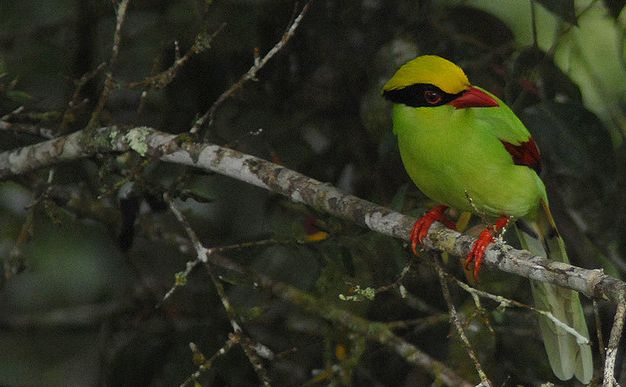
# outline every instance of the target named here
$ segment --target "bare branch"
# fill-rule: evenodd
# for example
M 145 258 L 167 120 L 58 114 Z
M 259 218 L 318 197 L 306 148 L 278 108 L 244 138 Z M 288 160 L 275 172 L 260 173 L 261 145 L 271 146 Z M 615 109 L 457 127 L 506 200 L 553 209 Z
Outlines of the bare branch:
M 496 295 L 480 290 L 476 289 L 453 277 L 449 277 L 461 288 L 474 297 L 484 297 L 498 303 L 499 305 L 504 307 L 513 306 L 527 309 L 544 316 L 552 321 L 556 325 L 576 338 L 577 342 L 583 344 L 590 345 L 590 341 L 573 328 L 558 319 L 550 312 L 534 308 L 534 307 L 502 296 Z
M 459 317 L 457 313 L 451 297 L 447 282 L 446 276 L 443 270 L 436 260 L 437 258 L 433 261 L 439 280 L 442 290 L 442 292 L 450 313 L 450 318 L 455 328 L 468 355 L 472 361 L 481 381 L 481 384 L 491 387 L 493 384 L 488 378 L 481 365 L 475 352 L 464 331 Z
M 191 385 L 199 379 L 203 372 L 205 372 L 211 369 L 214 361 L 219 357 L 225 355 L 233 346 L 239 342 L 240 337 L 236 334 L 230 334 L 228 339 L 224 345 L 217 352 L 207 359 L 200 351 L 195 343 L 190 343 L 189 345 L 192 352 L 194 360 L 198 365 L 198 371 L 195 372 L 180 385 L 180 387 L 184 387 L 188 385 Z
M 94 78 L 106 67 L 106 63 L 104 62 L 98 65 L 95 69 L 82 75 L 81 78 L 75 81 L 75 89 L 73 95 L 68 103 L 67 107 L 63 113 L 62 118 L 57 131 L 59 135 L 67 132 L 66 131 L 69 126 L 75 119 L 76 112 L 87 105 L 89 99 L 81 99 L 81 93 L 86 84 Z
M 208 249 L 203 246 L 198 237 L 186 218 L 178 208 L 168 194 L 164 194 L 164 198 L 167 202 L 170 210 L 181 224 L 185 230 L 195 249 L 196 253 L 196 260 L 187 264 L 188 271 L 199 262 L 207 263 L 207 257 Z M 241 331 L 241 327 L 235 318 L 235 312 L 230 301 L 227 297 L 223 286 L 209 265 L 207 265 L 207 271 L 215 287 L 230 321 L 232 329 L 235 333 Z
M 249 272 L 238 264 L 220 256 L 217 252 L 204 247 L 186 219 L 170 198 L 166 197 L 171 210 L 183 226 L 196 249 L 197 253 L 196 262 L 204 262 L 211 279 L 216 288 L 231 322 L 234 332 L 240 339 L 238 341 L 241 345 L 259 377 L 265 386 L 270 385 L 267 373 L 256 352 L 258 345 L 244 334 L 239 325 L 235 320 L 235 313 L 226 295 L 221 283 L 212 270 L 211 265 L 218 265 L 247 274 L 260 286 L 270 290 L 277 296 L 288 302 L 298 305 L 308 310 L 312 310 L 365 336 L 370 339 L 391 347 L 407 361 L 412 364 L 418 365 L 426 369 L 445 384 L 452 386 L 471 386 L 469 383 L 460 378 L 443 364 L 427 355 L 411 344 L 394 335 L 388 327 L 381 323 L 370 322 L 359 317 L 352 315 L 348 312 L 331 306 L 289 285 L 276 282 L 261 274 Z
M 226 27 L 226 23 L 223 23 L 210 35 L 205 32 L 199 33 L 196 37 L 193 45 L 182 57 L 178 57 L 169 68 L 157 74 L 150 76 L 139 82 L 133 82 L 129 84 L 129 88 L 150 87 L 148 88 L 160 89 L 164 88 L 172 82 L 181 68 L 195 55 L 200 53 L 209 48 L 211 43 L 216 36 Z M 175 47 L 178 47 L 177 42 Z
M 432 327 L 439 324 L 450 321 L 450 316 L 447 314 L 436 314 L 426 317 L 409 320 L 394 321 L 386 323 L 387 327 L 391 329 L 410 329 L 414 332 L 418 332 L 427 328 Z
M 143 156 L 159 157 L 163 161 L 191 166 L 219 173 L 285 196 L 293 201 L 306 204 L 317 210 L 349 221 L 377 232 L 400 239 L 407 240 L 416 219 L 364 200 L 344 193 L 331 185 L 315 180 L 287 168 L 241 152 L 207 143 L 182 142 L 175 136 L 144 127 L 134 128 L 123 132 L 114 127 L 105 127 L 90 133 L 82 131 L 37 144 L 10 151 L 0 153 L 0 179 L 4 179 L 58 163 L 92 156 L 99 152 L 115 152 L 133 150 Z M 577 291 L 591 298 L 618 303 L 626 292 L 626 283 L 605 274 L 601 269 L 589 270 L 559 262 L 554 262 L 522 250 L 517 250 L 505 244 L 493 244 L 486 250 L 484 262 L 485 266 L 531 279 L 561 286 Z M 425 248 L 440 250 L 458 256 L 466 256 L 476 238 L 445 228 L 441 223 L 434 223 L 425 240 Z
M 385 323 L 370 321 L 318 299 L 311 295 L 285 283 L 275 281 L 263 274 L 249 271 L 237 263 L 217 254 L 212 254 L 207 257 L 211 263 L 249 276 L 255 284 L 264 289 L 269 290 L 272 294 L 281 299 L 342 326 L 368 339 L 379 343 L 392 349 L 408 363 L 423 368 L 428 372 L 438 381 L 448 386 L 469 387 L 473 385 L 460 377 L 443 363 L 435 359 L 412 344 L 395 335 Z
M 624 321 L 626 318 L 626 297 L 623 295 L 617 306 L 617 310 L 614 319 L 613 327 L 612 327 L 606 352 L 606 358 L 604 368 L 604 373 L 603 386 L 609 387 L 620 386 L 615 379 L 615 364 L 617 357 L 619 345 L 624 328 Z
M 205 267 L 221 301 L 228 317 L 234 334 L 240 336 L 239 344 L 240 343 L 248 359 L 264 386 L 270 386 L 270 381 L 266 371 L 260 359 L 255 350 L 256 343 L 244 334 L 240 325 L 236 320 L 237 319 L 236 312 L 226 293 L 222 283 L 215 273 L 208 259 L 209 250 L 203 246 L 195 232 L 186 218 L 175 204 L 171 197 L 165 193 L 164 198 L 167 202 L 171 211 L 184 228 L 196 251 L 197 257 L 195 261 L 187 264 L 188 271 L 199 262 L 204 263 Z
M 258 71 L 263 68 L 268 61 L 285 46 L 292 37 L 309 8 L 313 0 L 309 0 L 305 5 L 278 42 L 261 58 L 255 55 L 254 63 L 246 73 L 234 84 L 228 89 L 220 95 L 207 112 L 197 119 L 189 132 L 193 134 L 201 130 L 207 121 L 210 126 L 214 119 L 214 115 L 218 107 L 226 100 L 236 93 L 240 89 L 250 80 L 255 79 Z
M 23 248 L 32 237 L 33 230 L 34 208 L 29 208 L 24 222 L 21 228 L 14 245 L 7 257 L 5 257 L 3 262 L 4 272 L 4 280 L 9 280 L 14 276 L 19 273 L 25 268 L 24 259 L 25 259 L 22 253 Z M 4 281 L 0 281 L 1 285 Z
M 106 74 L 103 89 L 100 95 L 100 97 L 86 127 L 91 129 L 96 128 L 100 121 L 100 117 L 115 83 L 114 84 L 112 69 L 115 65 L 118 57 L 121 40 L 121 31 L 126 17 L 128 4 L 130 0 L 121 0 L 116 12 L 117 16 L 111 55 L 108 66 L 109 68 Z
M 22 105 L 5 115 L 0 118 L 1 121 L 9 121 L 13 117 L 20 114 L 25 109 L 23 105 Z
M 130 302 L 122 302 L 112 301 L 98 304 L 88 304 L 55 309 L 46 312 L 40 311 L 33 313 L 17 315 L 5 315 L 0 318 L 0 328 L 16 329 L 25 330 L 58 328 L 59 329 L 73 329 L 89 327 L 97 327 L 104 321 L 114 315 L 126 312 L 133 308 Z
M 600 356 L 600 362 L 604 364 L 606 358 L 606 354 L 605 350 L 606 350 L 604 337 L 602 331 L 602 323 L 600 315 L 599 306 L 597 300 L 593 300 L 593 305 L 594 319 L 596 330 L 596 335 L 598 348 Z

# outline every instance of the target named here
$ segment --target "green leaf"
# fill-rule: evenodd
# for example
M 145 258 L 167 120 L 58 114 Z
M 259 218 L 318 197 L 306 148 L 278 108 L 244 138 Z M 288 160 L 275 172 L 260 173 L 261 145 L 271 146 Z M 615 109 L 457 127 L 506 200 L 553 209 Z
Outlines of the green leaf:
M 577 25 L 577 20 L 575 8 L 574 0 L 533 0 L 537 3 L 541 5 L 546 9 L 568 23 L 575 25 Z

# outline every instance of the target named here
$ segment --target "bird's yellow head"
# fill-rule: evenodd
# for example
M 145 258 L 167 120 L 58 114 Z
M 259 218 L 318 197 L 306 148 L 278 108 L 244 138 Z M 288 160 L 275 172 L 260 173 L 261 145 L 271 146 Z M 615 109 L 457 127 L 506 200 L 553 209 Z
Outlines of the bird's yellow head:
M 494 99 L 481 90 L 472 86 L 463 70 L 451 61 L 435 55 L 424 55 L 416 58 L 403 65 L 383 87 L 383 96 L 393 102 L 413 107 L 433 107 L 448 104 L 458 109 L 472 107 L 493 107 L 499 105 Z
M 436 86 L 447 93 L 456 94 L 464 90 L 470 86 L 470 82 L 462 69 L 451 61 L 435 55 L 424 55 L 416 58 L 408 62 L 399 68 L 392 78 L 386 83 L 383 89 L 385 91 L 398 90 L 416 84 L 430 84 Z

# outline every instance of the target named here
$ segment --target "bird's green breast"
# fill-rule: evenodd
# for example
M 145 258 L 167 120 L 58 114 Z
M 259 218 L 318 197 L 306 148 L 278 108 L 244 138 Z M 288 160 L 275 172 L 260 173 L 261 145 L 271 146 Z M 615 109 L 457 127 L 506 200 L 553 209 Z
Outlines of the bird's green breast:
M 489 216 L 507 215 L 517 217 L 524 217 L 535 212 L 541 199 L 545 197 L 545 189 L 540 179 L 532 169 L 525 166 L 516 165 L 496 134 L 507 128 L 491 127 L 512 121 L 506 115 L 514 113 L 499 107 L 456 109 L 450 106 L 413 108 L 397 103 L 393 110 L 393 129 L 397 137 L 400 151 L 404 165 L 411 178 L 421 191 L 433 200 L 461 210 L 476 212 Z M 511 131 L 521 129 L 511 127 Z

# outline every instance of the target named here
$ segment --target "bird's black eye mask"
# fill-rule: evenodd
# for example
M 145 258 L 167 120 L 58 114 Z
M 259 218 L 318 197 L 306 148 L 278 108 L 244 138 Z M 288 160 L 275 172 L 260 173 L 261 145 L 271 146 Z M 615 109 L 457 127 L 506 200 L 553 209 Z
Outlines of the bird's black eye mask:
M 463 92 L 456 94 L 450 94 L 443 91 L 437 87 L 430 84 L 417 83 L 400 89 L 389 90 L 383 91 L 383 97 L 394 103 L 400 103 L 412 107 L 432 107 L 444 105 L 463 94 Z

